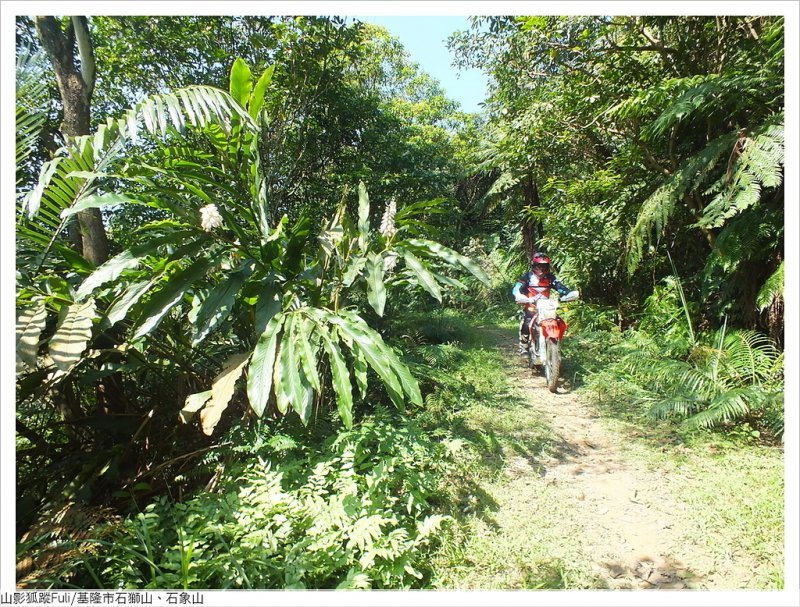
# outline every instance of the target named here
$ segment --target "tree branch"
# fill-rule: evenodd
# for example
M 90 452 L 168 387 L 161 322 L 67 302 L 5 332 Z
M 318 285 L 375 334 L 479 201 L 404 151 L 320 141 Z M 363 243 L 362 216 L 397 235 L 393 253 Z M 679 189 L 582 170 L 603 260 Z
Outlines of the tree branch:
M 95 83 L 95 62 L 92 45 L 88 29 L 88 25 L 86 17 L 82 16 L 72 16 L 72 22 L 76 37 L 81 65 L 81 75 L 85 85 L 85 93 L 88 101 L 91 99 Z

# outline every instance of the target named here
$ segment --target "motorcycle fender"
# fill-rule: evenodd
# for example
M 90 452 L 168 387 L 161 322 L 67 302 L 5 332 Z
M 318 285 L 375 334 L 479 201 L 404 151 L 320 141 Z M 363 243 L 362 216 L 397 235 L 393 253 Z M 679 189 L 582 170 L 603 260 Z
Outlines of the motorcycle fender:
M 566 332 L 568 325 L 563 319 L 559 318 L 555 319 L 550 319 L 542 321 L 541 326 L 544 337 L 560 340 Z

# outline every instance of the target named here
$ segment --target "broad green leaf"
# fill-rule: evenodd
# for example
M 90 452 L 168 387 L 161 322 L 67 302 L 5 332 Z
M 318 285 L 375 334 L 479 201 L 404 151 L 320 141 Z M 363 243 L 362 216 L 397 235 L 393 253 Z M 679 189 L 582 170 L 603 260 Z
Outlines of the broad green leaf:
M 354 281 L 364 268 L 367 262 L 367 257 L 361 256 L 353 256 L 343 274 L 342 279 L 343 285 L 348 288 Z
M 384 359 L 390 363 L 390 369 L 402 380 L 402 387 L 413 403 L 420 405 L 422 404 L 422 400 L 418 384 L 406 365 L 402 363 L 392 348 L 384 342 L 379 334 L 368 326 L 365 321 L 352 311 L 342 310 L 341 316 L 351 321 L 353 330 L 356 332 L 372 338 L 381 352 Z
M 208 390 L 203 392 L 192 394 L 187 397 L 185 401 L 185 405 L 179 413 L 180 420 L 184 423 L 188 423 L 193 419 L 196 414 L 212 397 L 212 390 Z
M 260 243 L 262 246 L 268 242 L 271 234 L 269 223 L 270 212 L 266 195 L 266 184 L 259 172 L 259 168 L 254 164 L 251 169 L 252 181 L 251 193 L 253 200 L 253 207 L 257 220 L 260 236 Z
M 125 318 L 129 310 L 152 286 L 157 279 L 152 279 L 148 281 L 142 281 L 134 283 L 127 287 L 119 298 L 115 300 L 106 312 L 107 322 L 112 326 L 117 322 Z
M 62 310 L 61 316 L 55 332 L 49 343 L 49 351 L 57 368 L 64 372 L 69 371 L 80 359 L 91 337 L 93 320 L 96 316 L 95 300 L 91 299 L 82 304 L 74 304 Z
M 356 314 L 351 314 L 345 319 L 344 314 L 338 315 L 323 312 L 323 318 L 338 328 L 352 340 L 353 346 L 361 350 L 368 364 L 374 369 L 385 385 L 392 401 L 398 408 L 403 408 L 403 391 L 398 379 L 387 357 L 387 348 L 379 334 L 370 328 Z
M 252 73 L 250 68 L 244 60 L 239 57 L 234 62 L 230 72 L 230 95 L 239 102 L 243 108 L 247 106 L 252 90 Z
M 190 265 L 176 272 L 168 281 L 144 306 L 133 339 L 146 335 L 156 328 L 164 316 L 172 307 L 178 303 L 192 284 L 204 276 L 215 260 L 205 258 L 201 258 Z
M 64 209 L 61 213 L 61 217 L 65 218 L 87 209 L 111 205 L 128 203 L 133 204 L 140 204 L 160 208 L 161 205 L 155 200 L 145 200 L 121 194 L 107 193 L 109 194 L 95 194 L 84 197 L 68 208 Z
M 235 302 L 237 294 L 249 274 L 249 267 L 232 274 L 225 280 L 214 286 L 203 301 L 197 313 L 194 335 L 192 339 L 192 345 L 197 345 L 212 331 L 229 316 Z
M 85 298 L 96 288 L 109 281 L 116 279 L 124 270 L 135 267 L 148 253 L 144 253 L 137 255 L 132 249 L 128 249 L 117 255 L 104 263 L 94 272 L 86 278 L 76 292 L 76 299 L 79 301 Z
M 82 273 L 89 274 L 96 270 L 96 266 L 70 247 L 60 242 L 53 242 L 53 250 L 59 254 L 68 264 L 71 270 L 73 270 L 80 274 Z
M 298 346 L 298 352 L 304 375 L 316 392 L 320 390 L 320 382 L 317 367 L 317 360 L 315 350 L 311 342 L 311 337 L 317 325 L 309 318 L 305 316 L 297 317 L 295 322 L 296 338 L 296 342 Z
M 443 276 L 437 273 L 433 272 L 435 279 L 440 283 L 454 288 L 463 289 L 469 288 L 462 282 L 454 278 L 446 276 Z
M 302 397 L 299 403 L 293 407 L 298 413 L 303 424 L 307 426 L 307 425 L 310 420 L 313 409 L 313 402 L 314 390 L 310 385 L 306 385 L 302 393 Z
M 32 369 L 36 368 L 37 363 L 39 338 L 45 326 L 46 316 L 46 309 L 43 301 L 38 301 L 31 306 L 21 309 L 17 317 L 16 326 L 16 373 L 20 375 L 24 370 L 23 363 Z
M 249 104 L 248 110 L 249 114 L 254 120 L 257 119 L 259 113 L 264 103 L 266 90 L 271 82 L 275 68 L 275 66 L 271 64 L 264 72 L 259 79 L 252 93 Z
M 345 361 L 338 344 L 333 341 L 326 330 L 322 330 L 320 333 L 322 340 L 323 347 L 328 355 L 330 365 L 333 387 L 336 395 L 337 407 L 340 416 L 345 425 L 348 429 L 352 428 L 353 419 L 352 410 L 353 405 L 352 388 L 349 372 Z
M 392 368 L 399 378 L 404 391 L 413 404 L 422 405 L 423 403 L 418 383 L 406 365 L 402 363 L 389 346 L 385 348 L 389 351 L 385 354 L 392 364 Z
M 441 289 L 432 273 L 425 268 L 421 262 L 409 251 L 403 251 L 403 256 L 407 266 L 416 276 L 420 285 L 430 294 L 439 301 L 441 302 L 442 298 Z
M 353 359 L 353 372 L 359 391 L 360 399 L 365 399 L 368 385 L 367 372 L 367 362 L 361 349 L 354 348 L 352 349 Z
M 419 239 L 408 239 L 407 243 L 414 248 L 419 249 L 442 259 L 451 265 L 455 266 L 460 265 L 472 274 L 487 286 L 491 284 L 491 280 L 484 270 L 468 257 L 458 253 L 457 252 L 434 241 Z
M 386 291 L 383 280 L 384 272 L 384 266 L 381 254 L 375 253 L 368 258 L 365 268 L 366 272 L 365 276 L 368 288 L 367 292 L 368 300 L 370 304 L 379 316 L 383 316 L 386 299 Z
M 220 419 L 222 414 L 227 407 L 233 395 L 236 382 L 240 377 L 245 366 L 250 357 L 250 353 L 241 353 L 231 356 L 225 364 L 222 371 L 215 379 L 211 389 L 211 398 L 201 412 L 200 416 L 201 426 L 204 434 L 210 436 Z
M 274 284 L 272 280 L 268 280 L 261 293 L 259 294 L 255 312 L 255 332 L 259 335 L 264 332 L 267 325 L 271 318 L 281 311 L 281 305 L 280 292 Z
M 269 320 L 265 330 L 260 337 L 255 347 L 248 372 L 247 393 L 250 404 L 256 414 L 261 418 L 269 400 L 272 389 L 273 375 L 278 337 L 284 318 L 283 314 L 277 313 Z
M 303 396 L 303 387 L 297 357 L 297 351 L 294 341 L 294 331 L 293 326 L 296 319 L 296 314 L 287 315 L 285 323 L 283 336 L 280 342 L 280 349 L 276 359 L 273 378 L 275 388 L 276 404 L 279 411 L 285 415 L 291 405 L 299 404 Z
M 123 271 L 136 267 L 143 258 L 156 254 L 158 246 L 179 242 L 194 232 L 181 231 L 153 239 L 145 243 L 130 248 L 110 259 L 97 268 L 93 273 L 86 278 L 76 292 L 76 300 L 80 301 L 100 286 L 119 277 Z
M 370 210 L 369 199 L 365 184 L 360 180 L 358 188 L 359 203 L 358 206 L 358 228 L 359 236 L 358 240 L 361 251 L 365 251 L 366 249 L 369 237 L 369 214 Z
M 327 256 L 331 256 L 337 245 L 342 239 L 344 235 L 344 229 L 340 224 L 329 228 L 321 232 L 318 237 L 321 247 Z
M 202 287 L 200 287 L 193 290 L 191 305 L 186 317 L 187 321 L 192 325 L 196 325 L 199 312 L 203 302 L 208 295 L 209 289 Z
M 289 220 L 288 215 L 283 215 L 279 221 L 275 228 L 269 235 L 266 240 L 266 242 L 272 242 L 278 239 L 283 235 Z

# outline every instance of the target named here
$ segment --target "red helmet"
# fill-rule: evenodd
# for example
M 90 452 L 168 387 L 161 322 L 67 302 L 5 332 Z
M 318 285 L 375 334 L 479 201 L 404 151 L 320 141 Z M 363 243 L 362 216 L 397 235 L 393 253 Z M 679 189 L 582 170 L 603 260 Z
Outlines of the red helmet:
M 537 276 L 550 272 L 550 259 L 544 252 L 535 252 L 531 259 L 531 264 L 532 270 Z

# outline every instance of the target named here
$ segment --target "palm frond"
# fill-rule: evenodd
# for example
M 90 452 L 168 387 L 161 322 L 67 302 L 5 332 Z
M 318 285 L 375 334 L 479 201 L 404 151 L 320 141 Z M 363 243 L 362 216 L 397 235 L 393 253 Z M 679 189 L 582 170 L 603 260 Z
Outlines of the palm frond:
M 35 149 L 38 137 L 46 120 L 45 105 L 47 101 L 47 81 L 44 77 L 46 62 L 46 57 L 42 51 L 32 53 L 29 48 L 23 47 L 18 52 L 16 67 L 16 165 L 19 169 Z
M 694 395 L 679 395 L 661 399 L 656 401 L 651 407 L 649 411 L 649 415 L 657 419 L 667 419 L 673 416 L 684 418 L 692 416 L 703 409 L 707 401 Z
M 774 362 L 779 357 L 779 352 L 773 341 L 767 336 L 755 331 L 737 331 L 729 334 L 724 340 L 722 362 L 728 374 L 742 385 L 752 384 L 761 385 L 762 383 L 775 380 L 774 369 Z
M 683 394 L 692 394 L 701 399 L 707 399 L 717 392 L 717 386 L 708 369 L 699 368 L 683 360 L 650 358 L 634 354 L 626 357 L 624 369 L 636 377 L 645 387 L 656 392 L 667 393 L 674 393 L 679 391 Z
M 100 192 L 103 178 L 116 177 L 109 172 L 114 163 L 122 158 L 122 153 L 129 143 L 135 144 L 146 134 L 158 137 L 166 134 L 168 129 L 183 131 L 189 126 L 201 128 L 211 124 L 219 124 L 228 132 L 238 125 L 249 125 L 255 129 L 255 123 L 239 104 L 223 91 L 211 87 L 191 86 L 171 94 L 152 95 L 127 112 L 122 118 L 109 120 L 98 128 L 95 134 L 75 138 L 59 151 L 58 156 L 43 166 L 38 183 L 23 199 L 20 211 L 29 221 L 21 221 L 18 232 L 21 237 L 38 244 L 46 251 L 46 242 L 52 243 L 64 226 L 68 209 L 83 206 L 98 206 L 104 199 L 93 197 Z
M 717 396 L 701 411 L 685 420 L 691 426 L 701 428 L 710 428 L 724 424 L 747 417 L 753 409 L 758 408 L 758 402 L 762 399 L 763 393 L 751 387 L 745 387 L 727 391 Z

